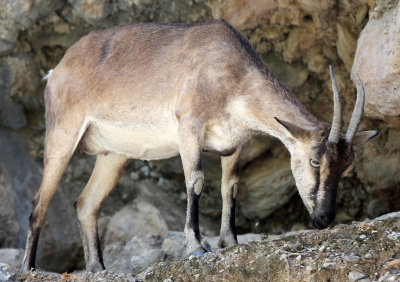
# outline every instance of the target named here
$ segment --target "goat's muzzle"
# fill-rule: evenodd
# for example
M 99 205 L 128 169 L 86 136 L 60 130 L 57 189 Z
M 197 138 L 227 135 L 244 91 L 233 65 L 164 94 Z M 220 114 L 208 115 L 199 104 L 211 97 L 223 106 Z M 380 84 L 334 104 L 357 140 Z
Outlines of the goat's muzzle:
M 321 230 L 327 228 L 334 219 L 336 214 L 334 210 L 333 212 L 315 212 L 314 215 L 311 216 L 311 221 L 314 227 Z

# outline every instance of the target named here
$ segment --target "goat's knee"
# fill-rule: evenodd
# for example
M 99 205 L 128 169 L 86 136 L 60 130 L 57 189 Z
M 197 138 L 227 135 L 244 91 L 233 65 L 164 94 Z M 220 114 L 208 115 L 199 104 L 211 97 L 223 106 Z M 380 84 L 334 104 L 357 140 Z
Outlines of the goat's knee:
M 74 203 L 74 207 L 76 211 L 79 224 L 81 229 L 82 237 L 86 237 L 88 232 L 91 232 L 96 231 L 97 233 L 97 223 L 98 209 L 89 205 L 82 200 L 83 199 L 79 199 Z

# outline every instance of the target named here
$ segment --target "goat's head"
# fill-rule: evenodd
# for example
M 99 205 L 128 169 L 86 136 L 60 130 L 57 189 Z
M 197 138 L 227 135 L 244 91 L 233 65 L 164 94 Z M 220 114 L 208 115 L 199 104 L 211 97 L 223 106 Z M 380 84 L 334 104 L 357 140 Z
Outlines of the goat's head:
M 348 129 L 346 134 L 340 134 L 341 122 L 341 110 L 338 91 L 331 67 L 330 68 L 330 73 L 332 81 L 332 86 L 334 94 L 334 112 L 332 125 L 322 123 L 318 128 L 310 129 L 305 129 L 291 123 L 277 119 L 290 133 L 295 141 L 291 153 L 291 165 L 293 173 L 299 193 L 307 209 L 310 214 L 313 225 L 319 229 L 325 228 L 334 220 L 336 212 L 335 211 L 336 195 L 339 181 L 341 177 L 345 176 L 352 168 L 354 163 L 354 155 L 352 146 L 365 143 L 377 135 L 377 130 L 357 132 L 363 111 L 365 94 L 363 86 L 358 76 L 353 74 L 352 78 L 357 88 L 357 102 L 350 121 Z

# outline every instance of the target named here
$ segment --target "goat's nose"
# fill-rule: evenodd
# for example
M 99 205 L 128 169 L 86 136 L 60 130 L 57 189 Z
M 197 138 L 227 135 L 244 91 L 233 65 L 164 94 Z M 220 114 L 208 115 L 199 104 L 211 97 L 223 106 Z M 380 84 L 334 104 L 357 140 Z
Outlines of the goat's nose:
M 325 213 L 321 214 L 317 214 L 311 219 L 312 223 L 316 228 L 320 229 L 324 229 L 328 227 L 335 217 L 335 213 Z

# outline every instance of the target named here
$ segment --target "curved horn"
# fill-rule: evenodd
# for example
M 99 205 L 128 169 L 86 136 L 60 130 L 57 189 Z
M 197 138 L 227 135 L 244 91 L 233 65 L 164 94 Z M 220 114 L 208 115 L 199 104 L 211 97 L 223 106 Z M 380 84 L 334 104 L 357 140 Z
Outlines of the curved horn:
M 346 135 L 346 142 L 350 144 L 351 144 L 354 137 L 356 133 L 362 117 L 364 106 L 365 97 L 365 93 L 363 85 L 358 75 L 353 73 L 351 77 L 357 88 L 357 98 L 356 103 L 348 128 Z
M 333 144 L 337 144 L 339 140 L 342 119 L 341 114 L 341 108 L 339 94 L 334 76 L 332 71 L 332 67 L 330 65 L 329 67 L 330 75 L 332 83 L 332 88 L 334 95 L 334 110 L 332 124 L 330 133 L 328 139 L 329 143 Z

